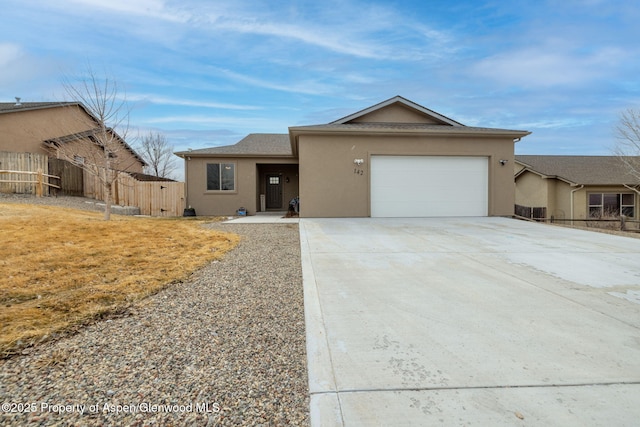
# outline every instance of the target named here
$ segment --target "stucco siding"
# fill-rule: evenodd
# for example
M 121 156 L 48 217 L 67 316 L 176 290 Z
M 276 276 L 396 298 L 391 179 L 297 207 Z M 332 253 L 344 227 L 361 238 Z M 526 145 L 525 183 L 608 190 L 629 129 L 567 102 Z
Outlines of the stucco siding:
M 562 207 L 558 206 L 562 203 L 562 199 L 559 199 L 557 195 L 558 190 L 558 186 L 565 185 L 567 184 L 559 180 L 554 179 L 543 179 L 546 189 L 547 197 L 547 209 L 546 216 L 548 219 L 552 215 L 557 218 L 564 218 L 566 215 Z
M 436 120 L 403 106 L 399 104 L 395 104 L 382 109 L 371 112 L 353 120 L 352 123 L 426 123 L 433 124 L 438 123 Z
M 105 165 L 104 151 L 95 144 L 87 139 L 65 142 L 64 153 L 77 155 L 84 158 L 87 164 L 101 165 Z M 123 145 L 117 144 L 118 148 L 114 158 L 111 159 L 111 168 L 116 170 L 141 173 L 143 172 L 143 166 L 138 158 L 135 157 L 130 150 Z M 53 157 L 57 156 L 63 158 L 59 152 L 54 154 L 49 154 Z
M 515 194 L 515 203 L 519 205 L 530 207 L 546 207 L 550 210 L 549 202 L 549 198 L 547 182 L 548 180 L 543 178 L 539 175 L 526 171 L 516 178 L 517 182 Z
M 548 212 L 548 216 L 553 216 L 560 219 L 570 219 L 572 214 L 571 209 L 572 190 L 576 190 L 580 187 L 574 187 L 563 181 L 555 180 L 554 178 L 555 184 L 554 198 L 555 202 L 553 208 Z M 573 193 L 574 201 L 574 216 L 578 213 L 575 209 L 578 205 L 577 202 L 580 198 L 580 190 Z
M 555 194 L 557 202 L 556 207 L 551 214 L 556 218 L 577 219 L 588 219 L 588 193 L 632 193 L 634 192 L 623 186 L 586 186 L 582 188 L 579 186 L 572 186 L 561 181 L 557 181 Z M 637 192 L 635 198 L 636 209 L 635 209 L 637 217 L 638 196 Z M 572 197 L 573 199 L 573 216 L 572 213 Z
M 80 132 L 97 127 L 95 122 L 82 110 L 77 106 L 58 107 L 0 114 L 0 127 L 2 131 L 0 135 L 0 149 L 4 151 L 37 153 L 47 155 L 48 151 L 42 145 L 44 140 Z
M 193 157 L 189 160 L 185 160 L 185 165 L 187 188 L 187 204 L 196 210 L 196 214 L 200 216 L 235 215 L 238 209 L 242 207 L 246 209 L 250 215 L 254 215 L 260 208 L 259 193 L 260 180 L 258 164 L 262 165 L 275 164 L 290 164 L 295 166 L 295 159 L 241 158 L 217 157 L 219 158 Z M 207 167 L 208 163 L 231 163 L 235 165 L 235 189 L 231 191 L 207 191 Z M 288 197 L 296 192 L 297 179 L 294 186 L 285 184 L 283 197 L 286 202 L 284 206 L 288 206 Z
M 623 186 L 573 186 L 561 180 L 553 178 L 545 179 L 534 173 L 526 172 L 517 177 L 516 194 L 516 204 L 532 207 L 547 207 L 547 217 L 553 217 L 557 219 L 587 219 L 589 210 L 588 203 L 588 193 L 635 193 L 635 217 L 639 218 L 640 195 Z
M 375 155 L 408 155 L 483 156 L 489 158 L 489 216 L 512 215 L 515 198 L 514 191 L 513 168 L 499 164 L 500 159 L 513 162 L 513 141 L 509 138 L 430 137 L 418 136 L 371 135 L 353 136 L 329 136 L 301 135 L 299 139 L 299 158 L 301 166 L 300 179 L 301 217 L 370 217 L 370 156 Z M 354 165 L 354 159 L 363 159 L 365 163 L 360 166 Z

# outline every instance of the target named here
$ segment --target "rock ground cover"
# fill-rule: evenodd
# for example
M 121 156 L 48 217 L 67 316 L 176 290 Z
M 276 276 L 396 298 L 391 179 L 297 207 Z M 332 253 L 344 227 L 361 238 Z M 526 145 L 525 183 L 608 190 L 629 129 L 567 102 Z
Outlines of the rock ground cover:
M 130 309 L 125 315 L 93 323 L 74 335 L 34 347 L 28 353 L 0 361 L 0 403 L 5 404 L 0 415 L 0 425 L 111 425 L 115 426 L 172 425 L 309 425 L 303 298 L 298 229 L 296 224 L 235 224 L 213 223 L 207 227 L 242 235 L 242 243 L 221 260 L 212 262 L 181 283 L 174 284 Z M 79 200 L 64 201 L 66 207 Z

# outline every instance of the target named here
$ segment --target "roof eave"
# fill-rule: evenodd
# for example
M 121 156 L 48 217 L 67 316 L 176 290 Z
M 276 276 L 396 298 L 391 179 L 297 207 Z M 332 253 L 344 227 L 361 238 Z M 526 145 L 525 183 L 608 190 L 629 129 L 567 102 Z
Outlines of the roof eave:
M 173 154 L 179 157 L 184 158 L 188 157 L 201 158 L 286 158 L 288 159 L 295 158 L 292 154 L 277 154 L 255 153 L 245 153 L 241 154 L 227 153 L 196 153 L 187 151 L 185 152 L 174 152 Z
M 440 135 L 448 135 L 452 136 L 459 135 L 472 135 L 482 137 L 500 136 L 505 137 L 521 138 L 532 133 L 529 131 L 502 129 L 491 129 L 489 128 L 480 130 L 477 128 L 455 127 L 443 126 L 443 129 L 418 129 L 414 128 L 410 129 L 388 128 L 369 128 L 365 129 L 361 128 L 323 128 L 322 125 L 317 127 L 315 126 L 290 127 L 289 130 L 290 136 L 292 132 L 299 134 L 351 134 L 355 133 L 370 134 L 380 134 L 384 135 L 391 134 L 417 134 Z
M 355 134 L 384 136 L 411 135 L 450 136 L 467 136 L 471 135 L 484 138 L 493 137 L 506 137 L 518 140 L 532 133 L 528 131 L 493 129 L 479 130 L 476 128 L 454 127 L 443 126 L 443 129 L 405 129 L 371 128 L 367 129 L 357 128 L 334 128 L 328 129 L 321 126 L 304 126 L 300 127 L 289 127 L 290 142 L 293 154 L 296 158 L 298 154 L 298 138 L 302 135 L 348 135 Z
M 525 167 L 516 173 L 514 177 L 516 178 L 520 176 L 526 172 L 530 172 L 538 176 L 543 179 L 556 179 L 564 182 L 572 186 L 577 186 L 582 184 L 577 183 L 558 175 L 548 175 L 538 171 L 526 164 L 516 160 L 517 163 L 519 163 Z
M 53 103 L 41 105 L 33 106 L 26 106 L 23 103 L 19 108 L 3 110 L 0 110 L 0 114 L 17 113 L 25 111 L 30 111 L 46 109 L 65 107 L 76 105 L 82 107 L 81 103 L 75 102 L 62 102 L 58 103 L 54 102 Z

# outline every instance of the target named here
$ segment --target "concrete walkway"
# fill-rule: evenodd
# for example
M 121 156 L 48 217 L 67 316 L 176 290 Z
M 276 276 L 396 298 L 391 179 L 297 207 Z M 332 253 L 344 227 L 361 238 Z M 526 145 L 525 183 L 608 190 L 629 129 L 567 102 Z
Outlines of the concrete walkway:
M 550 426 L 633 426 L 640 418 L 640 239 L 635 239 L 500 218 L 364 219 L 304 219 L 300 220 L 312 426 L 422 426 L 433 425 Z
M 299 217 L 285 218 L 287 212 L 272 212 L 268 212 L 260 212 L 250 216 L 231 217 L 227 220 L 223 222 L 227 223 L 299 223 Z

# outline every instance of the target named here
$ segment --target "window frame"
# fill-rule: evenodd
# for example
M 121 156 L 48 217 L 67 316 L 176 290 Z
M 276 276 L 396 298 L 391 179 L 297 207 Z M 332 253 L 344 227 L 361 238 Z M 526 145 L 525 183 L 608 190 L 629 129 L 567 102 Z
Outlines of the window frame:
M 617 208 L 616 217 L 620 217 L 621 213 L 630 218 L 636 218 L 636 195 L 631 192 L 589 192 L 587 195 L 587 213 L 589 218 L 603 218 L 605 215 L 605 207 L 609 204 L 605 202 L 606 196 L 611 196 L 615 195 L 617 200 Z M 632 200 L 632 204 L 623 204 L 625 196 L 631 196 Z M 599 196 L 599 203 L 592 203 L 592 196 Z M 595 215 L 592 213 L 594 209 L 598 209 L 599 213 Z M 630 208 L 632 215 L 624 214 L 625 210 L 628 212 Z
M 237 162 L 207 162 L 205 166 L 205 191 L 208 193 L 221 193 L 226 194 L 237 193 Z M 215 165 L 218 167 L 217 188 L 209 188 L 212 181 L 210 178 L 210 167 Z M 231 180 L 231 188 L 229 189 L 222 188 L 229 185 L 224 183 L 229 181 L 229 177 L 224 177 L 223 174 L 228 165 L 232 167 L 233 176 Z

